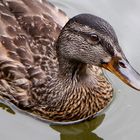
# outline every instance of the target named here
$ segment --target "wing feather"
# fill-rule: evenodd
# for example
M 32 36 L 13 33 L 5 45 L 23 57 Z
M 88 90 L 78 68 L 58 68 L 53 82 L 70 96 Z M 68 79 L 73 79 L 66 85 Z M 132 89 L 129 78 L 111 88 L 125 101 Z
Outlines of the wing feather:
M 43 84 L 48 74 L 50 76 L 48 64 L 53 63 L 54 70 L 57 66 L 56 51 L 54 45 L 56 41 L 61 29 L 68 20 L 68 19 L 64 12 L 60 10 L 46 0 L 0 0 L 0 50 L 0 95 L 8 98 L 17 104 L 21 104 L 21 106 L 26 107 L 33 105 L 34 103 L 33 97 L 31 91 L 32 87 Z

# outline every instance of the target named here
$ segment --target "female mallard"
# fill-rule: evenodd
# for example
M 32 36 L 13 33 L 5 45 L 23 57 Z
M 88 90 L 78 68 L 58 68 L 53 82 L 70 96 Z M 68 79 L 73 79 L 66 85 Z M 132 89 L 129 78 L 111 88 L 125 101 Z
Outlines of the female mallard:
M 127 84 L 136 89 L 140 90 L 140 76 L 129 64 L 120 48 L 116 35 L 111 25 L 101 18 L 88 14 L 81 14 L 74 17 L 67 22 L 67 18 L 64 13 L 45 0 L 0 0 L 0 14 L 1 16 L 0 25 L 0 95 L 4 98 L 6 98 L 20 108 L 45 119 L 56 121 L 73 121 L 90 117 L 94 115 L 108 105 L 112 98 L 113 89 L 111 85 L 104 76 L 102 71 L 102 67 L 105 68 L 114 73 Z

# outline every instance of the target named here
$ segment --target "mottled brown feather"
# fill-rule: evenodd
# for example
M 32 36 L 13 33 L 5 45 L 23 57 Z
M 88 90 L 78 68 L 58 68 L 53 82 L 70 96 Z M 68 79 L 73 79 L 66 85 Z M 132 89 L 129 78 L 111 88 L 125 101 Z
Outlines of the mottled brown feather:
M 58 62 L 56 52 L 55 43 L 63 26 L 68 20 L 67 16 L 60 10 L 46 0 L 1 0 L 0 3 L 0 72 L 0 95 L 8 99 L 20 108 L 25 109 L 46 119 L 57 121 L 67 121 L 81 119 L 85 118 L 89 116 L 93 115 L 104 108 L 110 101 L 112 97 L 112 88 L 110 84 L 102 74 L 102 70 L 97 67 L 93 66 L 89 66 L 88 70 L 97 82 L 91 89 L 91 85 L 95 84 L 91 79 L 91 83 L 81 81 L 79 86 L 76 80 L 72 82 L 68 80 L 63 80 L 63 78 L 57 79 L 58 71 Z M 105 91 L 104 87 L 99 87 L 105 83 L 107 87 Z M 106 95 L 103 98 L 102 94 Z M 79 67 L 79 74 L 81 71 Z

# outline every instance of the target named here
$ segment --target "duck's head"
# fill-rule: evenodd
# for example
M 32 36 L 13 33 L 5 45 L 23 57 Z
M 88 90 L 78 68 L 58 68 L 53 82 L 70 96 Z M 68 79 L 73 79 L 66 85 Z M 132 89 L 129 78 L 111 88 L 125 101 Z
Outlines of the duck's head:
M 70 61 L 82 62 L 82 63 L 95 65 L 101 67 L 105 68 L 113 73 L 117 76 L 124 82 L 135 89 L 140 90 L 140 76 L 131 66 L 122 51 L 119 45 L 117 37 L 111 25 L 103 19 L 99 17 L 93 15 L 87 14 L 81 14 L 74 17 L 68 21 L 68 22 L 62 30 L 58 39 L 59 49 L 59 51 L 64 58 Z

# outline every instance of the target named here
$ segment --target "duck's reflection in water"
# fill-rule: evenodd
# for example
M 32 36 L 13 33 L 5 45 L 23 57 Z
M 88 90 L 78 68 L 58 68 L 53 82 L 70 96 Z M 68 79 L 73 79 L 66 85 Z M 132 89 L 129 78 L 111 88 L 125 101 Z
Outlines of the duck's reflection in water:
M 92 131 L 96 129 L 96 128 L 100 126 L 100 125 L 103 121 L 105 117 L 105 114 L 101 114 L 103 115 L 98 116 L 95 118 L 89 121 L 86 121 L 81 123 L 69 125 L 51 125 L 49 126 L 55 130 L 60 133 L 60 140 L 102 140 L 104 139 L 98 136 L 93 132 Z M 0 108 L 1 108 L 12 114 L 16 114 L 15 113 L 11 107 L 5 103 L 0 100 L 1 101 L 0 104 Z
M 56 126 L 49 126 L 60 133 L 60 140 L 102 140 L 104 139 L 98 136 L 93 132 L 92 131 L 96 129 L 96 128 L 100 126 L 100 125 L 103 121 L 105 117 L 105 115 L 103 114 L 99 116 L 92 120 L 83 122 L 78 124 L 68 125 L 63 125 L 65 126 L 60 125 Z
M 6 104 L 1 101 L 1 98 L 0 101 L 0 108 L 14 115 L 15 114 L 16 114 L 12 108 Z

